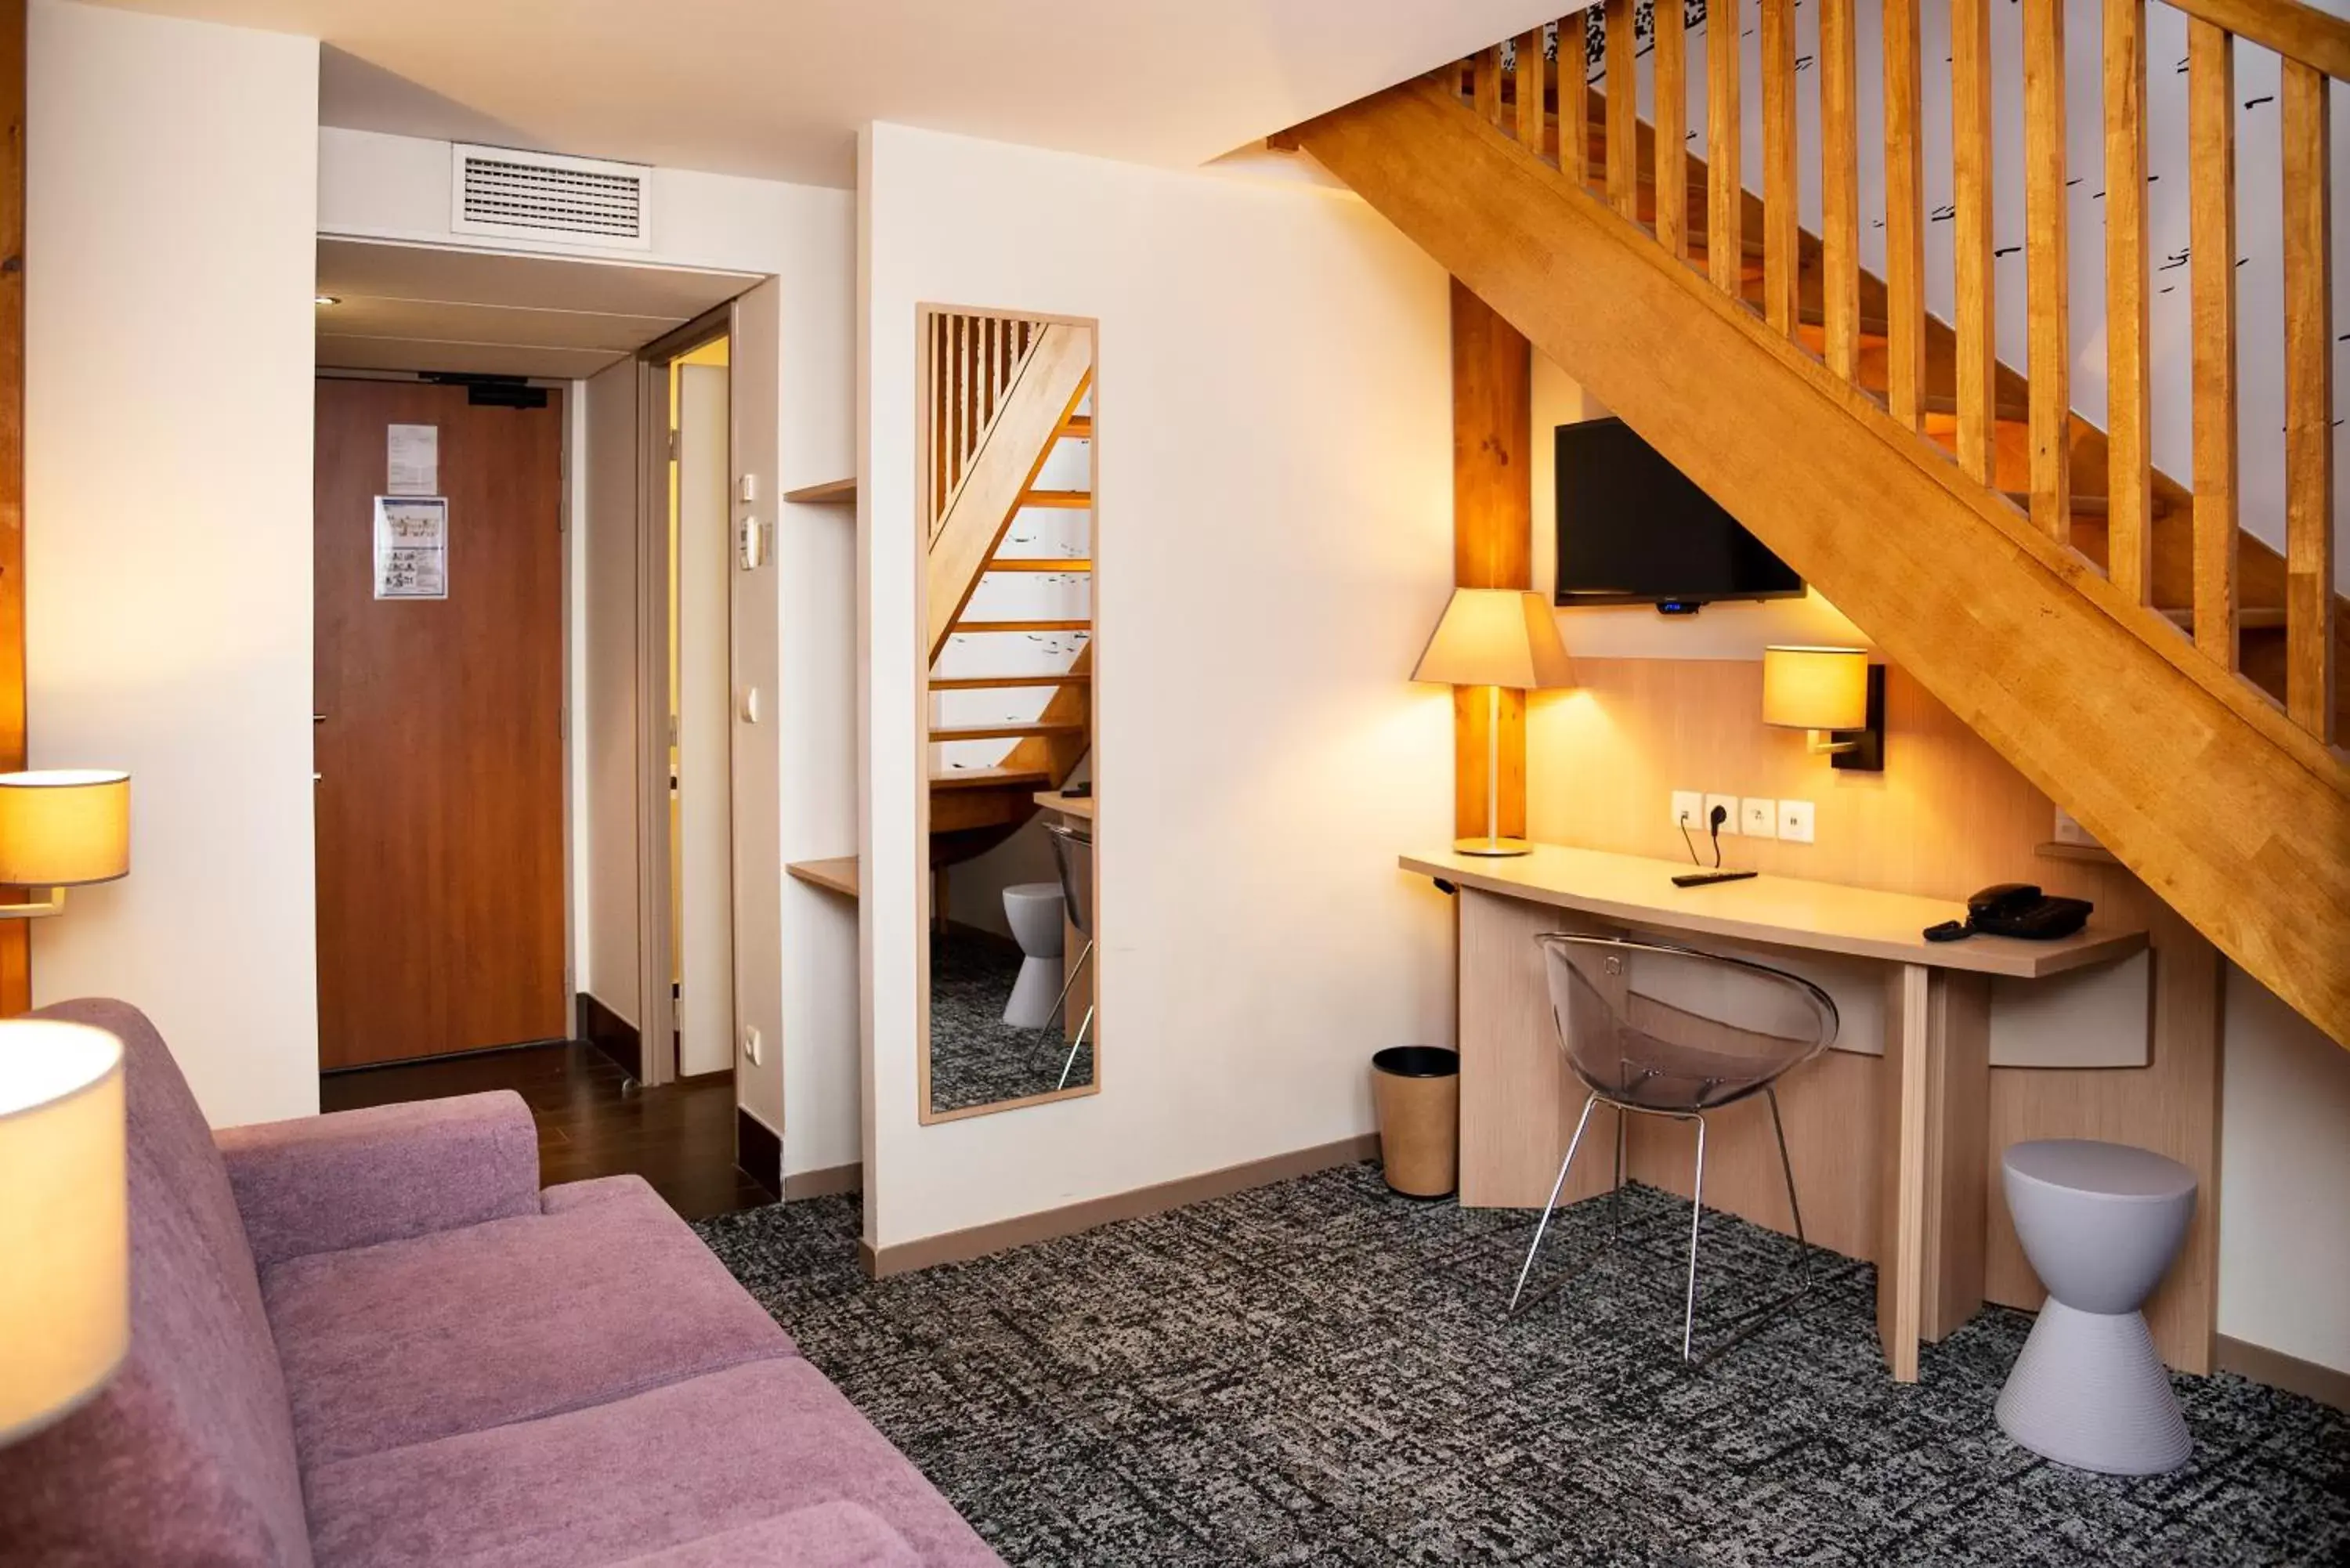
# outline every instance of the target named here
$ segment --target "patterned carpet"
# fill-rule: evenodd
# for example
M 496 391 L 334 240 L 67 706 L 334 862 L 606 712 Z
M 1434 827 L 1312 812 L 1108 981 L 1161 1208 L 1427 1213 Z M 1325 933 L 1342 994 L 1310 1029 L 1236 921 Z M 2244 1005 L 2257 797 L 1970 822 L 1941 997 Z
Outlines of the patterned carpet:
M 1891 1384 L 1877 1357 L 1870 1269 L 1825 1253 L 1814 1303 L 1692 1376 L 1677 1358 L 1685 1207 L 1648 1189 L 1627 1195 L 1623 1251 L 1511 1323 L 1500 1315 L 1532 1216 L 1393 1198 L 1370 1166 L 1354 1166 L 961 1265 L 872 1283 L 856 1269 L 857 1199 L 821 1199 L 720 1217 L 697 1229 L 821 1366 L 1013 1564 L 1408 1563 L 2232 1564 L 2344 1562 L 2350 1552 L 2350 1416 L 2230 1376 L 2175 1380 L 2198 1446 L 2190 1466 L 2171 1477 L 2125 1480 L 2066 1471 L 2016 1448 L 1992 1423 L 1991 1402 L 2029 1325 L 2023 1314 L 1993 1309 L 1927 1355 L 1920 1385 Z M 1794 1243 L 1726 1216 L 1707 1216 L 1700 1319 L 1764 1299 Z M 1605 1199 L 1565 1212 L 1545 1262 L 1605 1234 Z
M 1059 1081 L 1070 1045 L 1057 1016 L 1050 1030 L 1022 1030 L 1004 1024 L 1002 1016 L 1023 959 L 1018 947 L 1007 939 L 959 925 L 931 942 L 931 1095 L 934 1113 L 960 1109 L 1053 1091 Z M 1092 1082 L 1094 1044 L 1090 1033 L 1068 1075 L 1067 1087 L 1080 1087 Z

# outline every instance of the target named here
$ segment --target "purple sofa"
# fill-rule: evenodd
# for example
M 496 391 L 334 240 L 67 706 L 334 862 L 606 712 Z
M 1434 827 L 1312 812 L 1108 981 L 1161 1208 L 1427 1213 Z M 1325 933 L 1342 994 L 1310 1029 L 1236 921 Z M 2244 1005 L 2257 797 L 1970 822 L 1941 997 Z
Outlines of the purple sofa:
M 538 1189 L 536 1127 L 520 1097 L 505 1092 L 211 1132 L 152 1025 L 123 1003 L 78 1001 L 41 1013 L 109 1029 L 127 1044 L 133 1332 L 127 1363 L 96 1400 L 0 1455 L 0 1563 L 10 1564 L 475 1564 L 702 1568 L 706 1565 L 978 1564 L 999 1561 L 944 1500 L 858 1415 L 643 1181 L 625 1176 Z

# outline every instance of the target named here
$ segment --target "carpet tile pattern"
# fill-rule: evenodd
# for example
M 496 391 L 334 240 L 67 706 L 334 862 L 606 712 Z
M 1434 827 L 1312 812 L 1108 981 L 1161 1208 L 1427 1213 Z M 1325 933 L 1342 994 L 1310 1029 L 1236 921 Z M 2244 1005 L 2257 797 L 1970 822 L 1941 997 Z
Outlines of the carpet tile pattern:
M 1024 1030 L 1005 1024 L 1002 1016 L 1022 962 L 1020 949 L 1008 939 L 960 925 L 931 941 L 931 1094 L 933 1113 L 959 1110 L 1055 1091 L 1068 1061 L 1070 1044 L 1058 1018 L 1045 1030 Z M 1066 1087 L 1079 1088 L 1092 1082 L 1093 1042 L 1090 1032 L 1069 1070 Z
M 1992 1422 L 1991 1405 L 2030 1319 L 1994 1308 L 1925 1355 L 1922 1382 L 1905 1387 L 1885 1377 L 1874 1333 L 1874 1272 L 1823 1252 L 1808 1303 L 1695 1375 L 1677 1356 L 1687 1209 L 1665 1193 L 1630 1189 L 1618 1249 L 1512 1321 L 1500 1313 L 1532 1229 L 1532 1215 L 1397 1199 L 1367 1165 L 1352 1166 L 962 1264 L 870 1282 L 856 1268 L 857 1199 L 822 1199 L 720 1217 L 698 1227 L 728 1267 L 792 1332 L 806 1353 L 1014 1564 L 2245 1564 L 2341 1563 L 2350 1556 L 2350 1416 L 2231 1376 L 2175 1379 L 2198 1449 L 2171 1477 L 2121 1480 L 2061 1469 L 2011 1443 Z M 1792 1241 L 1726 1216 L 1707 1215 L 1700 1331 L 1767 1298 L 1798 1252 Z M 1598 1198 L 1562 1213 L 1544 1261 L 1560 1266 L 1608 1233 L 1608 1201 Z

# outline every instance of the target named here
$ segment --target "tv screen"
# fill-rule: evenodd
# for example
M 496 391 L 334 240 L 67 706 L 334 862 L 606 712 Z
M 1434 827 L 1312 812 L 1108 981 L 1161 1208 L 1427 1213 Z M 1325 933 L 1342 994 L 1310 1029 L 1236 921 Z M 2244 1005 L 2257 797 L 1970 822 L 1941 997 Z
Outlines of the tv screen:
M 1721 507 L 1617 419 L 1560 425 L 1555 431 L 1557 556 L 1555 602 L 1560 606 L 1644 604 L 1670 607 L 1729 599 L 1760 599 L 1801 596 L 1803 579 Z

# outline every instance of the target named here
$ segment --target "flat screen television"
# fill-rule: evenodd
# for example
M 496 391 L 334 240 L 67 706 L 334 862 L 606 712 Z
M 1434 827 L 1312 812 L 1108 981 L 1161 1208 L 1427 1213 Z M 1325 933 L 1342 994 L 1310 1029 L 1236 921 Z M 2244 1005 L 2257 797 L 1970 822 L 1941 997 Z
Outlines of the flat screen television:
M 1805 587 L 1800 576 L 1694 483 L 1617 419 L 1560 425 L 1555 431 L 1557 575 L 1555 599 L 1559 606 L 1653 604 L 1665 610 L 1689 610 L 1711 601 L 1801 597 Z

